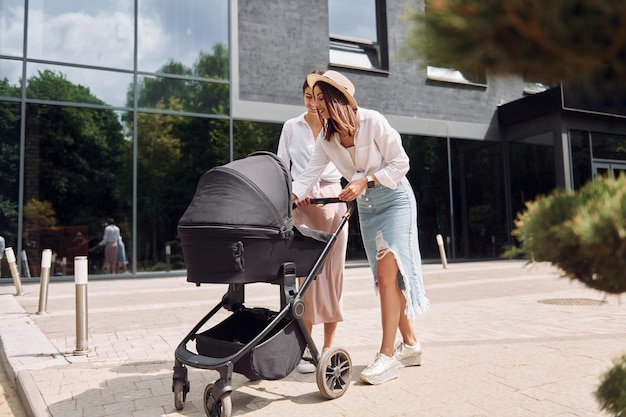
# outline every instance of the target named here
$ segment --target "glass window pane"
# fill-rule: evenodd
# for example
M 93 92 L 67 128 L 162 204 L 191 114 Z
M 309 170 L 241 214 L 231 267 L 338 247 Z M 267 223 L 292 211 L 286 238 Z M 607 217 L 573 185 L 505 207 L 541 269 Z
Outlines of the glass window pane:
M 99 110 L 62 106 L 28 104 L 26 111 L 24 201 L 23 248 L 27 250 L 28 258 L 32 270 L 37 271 L 42 249 L 49 248 L 61 259 L 66 258 L 66 265 L 55 265 L 55 272 L 72 274 L 72 258 L 78 254 L 85 254 L 85 246 L 92 247 L 102 240 L 102 222 L 112 216 L 123 229 L 124 237 L 130 242 L 130 216 L 132 204 L 132 193 L 126 192 L 133 175 L 125 167 L 125 157 L 131 153 L 130 143 L 124 135 L 118 114 L 111 110 Z M 89 255 L 91 273 L 102 273 L 101 253 L 95 252 Z
M 112 106 L 126 106 L 128 90 L 132 90 L 133 74 L 108 71 L 92 70 L 80 68 L 29 63 L 27 68 L 28 80 L 27 97 L 35 99 L 111 105 Z
M 585 131 L 579 131 L 571 130 L 569 134 L 570 138 L 570 143 L 573 175 L 574 189 L 578 189 L 584 185 L 588 181 L 592 178 L 592 173 L 591 158 L 589 142 L 589 133 Z
M 24 0 L 4 0 L 0 2 L 0 55 L 16 56 L 23 57 L 24 11 Z
M 406 135 L 402 135 L 403 144 L 411 163 L 411 168 L 407 174 L 407 178 L 411 184 L 416 198 L 418 210 L 418 226 L 420 250 L 423 258 L 439 258 L 439 253 L 435 237 L 438 233 L 445 237 L 450 236 L 451 220 L 450 222 L 449 185 L 447 147 L 445 138 Z
M 464 258 L 492 258 L 499 257 L 503 250 L 509 242 L 509 236 L 507 224 L 503 168 L 502 144 L 498 143 L 457 139 L 451 139 L 451 152 L 455 222 L 455 242 L 456 256 Z
M 17 98 L 21 97 L 21 84 L 22 62 L 12 60 L 0 59 L 0 96 Z
M 429 80 L 465 84 L 471 84 L 486 85 L 486 76 L 484 73 L 480 74 L 473 74 L 463 73 L 457 70 L 453 69 L 429 66 L 427 68 L 427 76 Z
M 335 64 L 339 64 L 368 69 L 374 69 L 379 66 L 373 64 L 369 56 L 360 48 L 349 45 L 336 45 L 331 42 L 331 48 L 329 52 L 330 62 Z
M 177 224 L 192 199 L 198 182 L 203 173 L 217 165 L 223 165 L 229 161 L 229 135 L 228 120 L 222 120 L 188 117 L 139 113 L 137 130 L 138 140 L 137 169 L 137 249 L 138 271 L 160 271 L 166 269 L 165 246 L 169 243 L 171 250 L 171 269 L 184 269 L 181 247 L 177 232 Z
M 623 160 L 626 160 L 626 135 L 608 134 L 592 132 L 591 135 L 593 150 L 593 159 Z
M 202 52 L 211 52 L 219 44 L 228 51 L 228 0 L 180 0 L 175 2 L 168 0 L 143 0 L 139 3 L 138 14 L 138 69 L 142 71 L 155 72 L 159 71 L 170 72 L 171 68 L 164 65 L 171 62 L 190 68 L 197 62 Z
M 329 0 L 329 28 L 331 36 L 337 36 L 378 42 L 377 30 L 376 7 L 376 0 Z
M 519 142 L 511 142 L 508 144 L 511 190 L 512 214 L 513 218 L 516 218 L 517 214 L 525 209 L 525 203 L 528 201 L 533 201 L 537 196 L 549 194 L 556 186 L 556 181 L 554 147 L 552 143 L 544 145 L 530 144 Z
M 18 217 L 19 185 L 20 131 L 20 103 L 0 101 L 0 162 L 0 209 L 0 233 L 5 239 L 6 247 L 13 247 L 17 252 Z M 6 262 L 0 262 L 0 277 L 10 277 L 11 275 Z
M 133 69 L 134 33 L 134 0 L 77 0 L 69 2 L 30 0 L 29 5 L 28 40 L 28 54 L 30 58 L 122 69 Z
M 229 84 L 214 83 L 164 77 L 146 77 L 139 77 L 138 92 L 138 107 L 143 108 L 196 113 L 228 115 L 229 110 Z
M 241 159 L 256 151 L 265 151 L 276 152 L 280 135 L 282 128 L 282 124 L 269 123 L 245 121 L 235 121 L 233 125 L 234 159 Z

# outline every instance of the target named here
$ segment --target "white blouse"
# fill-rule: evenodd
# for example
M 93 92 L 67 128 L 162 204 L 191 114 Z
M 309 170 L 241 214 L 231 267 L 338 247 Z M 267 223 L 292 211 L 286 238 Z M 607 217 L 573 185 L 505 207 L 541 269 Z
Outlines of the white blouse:
M 341 145 L 337 133 L 328 142 L 321 137 L 317 142 L 312 156 L 306 168 L 293 183 L 292 190 L 299 200 L 305 198 L 318 180 L 329 162 L 333 162 L 343 177 L 350 181 L 362 178 L 368 175 L 374 175 L 383 186 L 394 189 L 399 181 L 405 176 L 409 169 L 409 159 L 403 147 L 399 133 L 393 128 L 382 114 L 374 110 L 358 108 L 357 115 L 359 126 L 354 139 L 355 155 L 353 160 L 348 150 Z
M 316 142 L 313 136 L 313 132 L 304 117 L 306 113 L 304 113 L 299 116 L 288 120 L 284 124 L 281 133 L 277 150 L 277 155 L 290 170 L 292 178 L 292 180 L 297 180 L 306 169 L 314 151 Z M 333 164 L 328 164 L 322 171 L 320 177 L 320 181 L 329 182 L 340 182 L 342 176 Z M 320 132 L 319 141 L 324 140 Z

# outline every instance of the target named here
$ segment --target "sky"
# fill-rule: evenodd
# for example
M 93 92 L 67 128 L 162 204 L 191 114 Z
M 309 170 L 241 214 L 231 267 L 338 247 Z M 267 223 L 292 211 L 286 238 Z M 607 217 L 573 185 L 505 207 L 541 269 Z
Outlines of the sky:
M 28 16 L 28 58 L 126 70 L 133 70 L 134 30 L 134 0 L 30 0 Z M 216 42 L 228 43 L 228 0 L 139 0 L 138 19 L 138 70 L 154 72 L 169 60 L 175 60 L 191 67 L 199 56 L 200 51 L 211 52 Z M 112 105 L 123 105 L 130 78 L 128 74 L 116 72 L 34 64 L 28 68 L 28 76 L 36 74 L 37 70 L 48 68 L 61 71 L 69 81 L 89 87 L 93 94 Z M 21 48 L 24 28 L 24 9 L 23 0 L 0 0 L 0 55 L 22 56 Z M 0 61 L 0 78 L 7 78 L 16 85 L 21 74 L 21 62 Z

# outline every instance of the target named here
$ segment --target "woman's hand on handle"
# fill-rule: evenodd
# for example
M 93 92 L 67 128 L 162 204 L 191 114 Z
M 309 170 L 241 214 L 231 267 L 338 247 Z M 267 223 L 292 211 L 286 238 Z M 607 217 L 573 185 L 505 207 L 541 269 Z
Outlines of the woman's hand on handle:
M 300 201 L 298 199 L 296 195 L 294 194 L 292 194 L 292 202 L 293 206 L 297 208 L 301 207 L 305 207 L 309 205 L 310 205 L 310 198 L 308 197 Z
M 353 201 L 366 190 L 367 186 L 367 178 L 361 178 L 356 180 L 350 181 L 338 196 L 338 197 L 344 201 Z

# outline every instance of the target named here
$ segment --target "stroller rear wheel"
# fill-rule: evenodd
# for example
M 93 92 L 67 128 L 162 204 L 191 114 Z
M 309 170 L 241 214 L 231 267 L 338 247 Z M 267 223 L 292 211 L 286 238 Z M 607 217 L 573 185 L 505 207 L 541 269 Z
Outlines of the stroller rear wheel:
M 327 350 L 322 355 L 316 369 L 316 381 L 320 392 L 326 399 L 335 399 L 341 397 L 345 392 L 350 384 L 352 371 L 351 364 L 351 360 L 349 354 L 344 349 L 335 347 Z
M 225 393 L 216 401 L 210 396 L 214 388 L 214 384 L 212 383 L 206 386 L 204 393 L 204 406 L 207 417 L 230 417 L 232 412 L 232 400 L 230 396 L 230 392 Z

